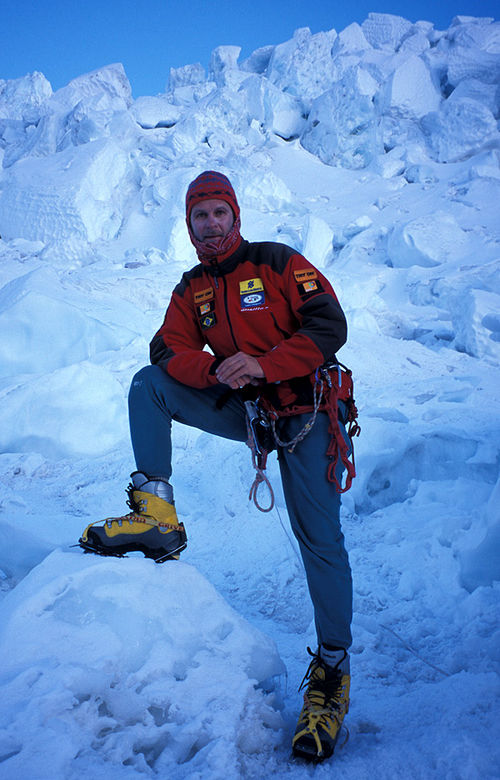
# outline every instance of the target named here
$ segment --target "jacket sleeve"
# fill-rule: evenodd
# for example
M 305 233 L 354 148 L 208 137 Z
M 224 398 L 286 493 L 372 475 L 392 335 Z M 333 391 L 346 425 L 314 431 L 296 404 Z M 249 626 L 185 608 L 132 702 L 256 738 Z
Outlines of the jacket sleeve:
M 181 282 L 175 289 L 168 307 L 163 324 L 153 338 L 150 344 L 150 357 L 151 363 L 159 365 L 171 376 L 184 384 L 200 389 L 205 388 L 218 383 L 215 374 L 215 369 L 219 361 L 212 355 L 203 349 L 206 343 L 203 338 L 196 319 L 192 302 L 192 294 L 189 288 Z
M 312 264 L 299 254 L 292 254 L 281 276 L 282 292 L 299 323 L 299 327 L 294 334 L 278 343 L 272 350 L 257 358 L 264 372 L 267 382 L 277 382 L 309 374 L 325 361 L 335 358 L 336 352 L 345 344 L 347 337 L 347 326 L 346 319 L 331 284 Z

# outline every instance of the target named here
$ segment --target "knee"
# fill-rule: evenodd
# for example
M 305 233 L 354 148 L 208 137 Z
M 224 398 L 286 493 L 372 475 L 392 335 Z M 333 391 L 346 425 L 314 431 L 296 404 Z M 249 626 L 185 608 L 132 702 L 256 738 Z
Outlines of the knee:
M 129 401 L 135 397 L 141 396 L 145 393 L 150 393 L 152 388 L 156 387 L 161 382 L 165 380 L 165 373 L 158 365 L 147 365 L 141 369 L 133 376 L 129 391 Z
M 131 390 L 135 388 L 139 389 L 140 388 L 155 382 L 159 378 L 164 375 L 164 371 L 157 365 L 146 365 L 133 376 L 131 383 Z

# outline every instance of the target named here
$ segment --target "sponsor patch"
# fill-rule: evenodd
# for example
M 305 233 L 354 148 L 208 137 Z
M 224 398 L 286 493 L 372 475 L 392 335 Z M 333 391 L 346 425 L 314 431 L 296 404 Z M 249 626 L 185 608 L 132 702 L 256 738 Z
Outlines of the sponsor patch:
M 215 312 L 211 312 L 200 319 L 200 324 L 202 329 L 204 330 L 208 329 L 212 327 L 216 324 L 217 320 Z
M 302 283 L 310 281 L 318 278 L 316 270 L 312 268 L 307 268 L 309 269 L 305 269 L 294 271 L 294 276 L 297 283 Z
M 320 280 L 317 279 L 313 281 L 307 281 L 297 284 L 299 294 L 304 301 L 320 292 L 323 292 L 323 286 Z
M 213 311 L 215 303 L 214 301 L 209 301 L 211 302 L 204 303 L 198 306 L 197 305 L 197 309 L 199 317 L 202 317 L 207 314 Z
M 194 294 L 194 304 L 200 304 L 210 300 L 214 297 L 214 291 L 212 287 L 211 287 L 199 292 Z
M 249 293 L 241 296 L 241 305 L 243 309 L 259 307 L 263 306 L 265 302 L 265 297 L 264 292 L 259 292 L 255 293 Z
M 263 292 L 264 290 L 263 284 L 261 278 L 256 278 L 239 282 L 240 294 L 242 296 L 251 293 Z

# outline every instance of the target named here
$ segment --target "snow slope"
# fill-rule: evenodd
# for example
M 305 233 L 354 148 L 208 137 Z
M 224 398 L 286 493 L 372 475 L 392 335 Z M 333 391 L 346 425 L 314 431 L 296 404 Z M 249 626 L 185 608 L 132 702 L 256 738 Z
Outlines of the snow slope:
M 0 84 L 0 469 L 2 484 L 0 524 L 0 779 L 152 778 L 327 777 L 337 770 L 346 778 L 498 778 L 500 771 L 498 740 L 500 429 L 499 367 L 500 349 L 500 23 L 458 16 L 446 32 L 390 15 L 371 14 L 363 24 L 312 35 L 306 27 L 280 45 L 259 50 L 240 63 L 238 47 L 217 47 L 206 70 L 197 63 L 172 71 L 164 94 L 133 99 L 125 73 L 119 64 L 80 77 L 56 93 L 40 72 Z M 350 738 L 331 763 L 313 769 L 290 761 L 290 741 L 301 698 L 298 690 L 315 636 L 303 569 L 288 523 L 274 458 L 267 469 L 277 495 L 277 508 L 264 516 L 246 501 L 253 476 L 248 449 L 180 426 L 175 430 L 174 491 L 190 540 L 181 562 L 157 566 L 139 556 L 120 561 L 87 556 L 72 548 L 87 523 L 124 511 L 124 492 L 133 463 L 127 428 L 126 399 L 131 374 L 148 360 L 148 340 L 160 324 L 174 284 L 196 260 L 184 224 L 183 197 L 188 182 L 207 167 L 227 172 L 239 196 L 245 238 L 283 241 L 301 251 L 329 277 L 349 318 L 350 338 L 338 357 L 353 369 L 362 433 L 356 444 L 358 478 L 343 502 L 343 525 L 354 575 L 355 603 Z

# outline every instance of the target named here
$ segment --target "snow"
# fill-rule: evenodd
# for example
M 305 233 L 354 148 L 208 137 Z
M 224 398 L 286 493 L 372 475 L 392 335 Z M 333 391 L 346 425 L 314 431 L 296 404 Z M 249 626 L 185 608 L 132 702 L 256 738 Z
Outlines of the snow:
M 0 467 L 2 494 L 0 509 L 0 778 L 192 778 L 330 777 L 337 770 L 346 778 L 497 778 L 500 772 L 498 737 L 500 486 L 499 468 L 500 246 L 499 22 L 456 16 L 448 30 L 375 12 L 362 24 L 315 34 L 304 28 L 276 47 L 264 47 L 239 63 L 239 46 L 219 46 L 206 67 L 194 63 L 171 71 L 165 93 L 132 100 L 126 73 L 118 63 L 81 76 L 56 93 L 41 73 L 0 83 Z M 290 761 L 290 742 L 301 700 L 298 690 L 316 637 L 304 573 L 288 523 L 276 460 L 272 455 L 267 470 L 276 493 L 276 510 L 263 516 L 246 500 L 253 476 L 248 449 L 178 425 L 174 431 L 176 505 L 190 539 L 180 561 L 158 566 L 138 555 L 122 560 L 97 558 L 72 547 L 88 524 L 126 511 L 123 490 L 134 467 L 126 415 L 129 378 L 148 361 L 148 341 L 161 322 L 171 289 L 195 260 L 185 227 L 183 201 L 187 183 L 208 167 L 228 174 L 239 196 L 245 238 L 282 241 L 305 253 L 330 279 L 348 316 L 350 337 L 338 357 L 353 370 L 362 434 L 356 441 L 357 480 L 343 499 L 342 520 L 355 580 L 350 739 L 330 763 L 312 769 Z

